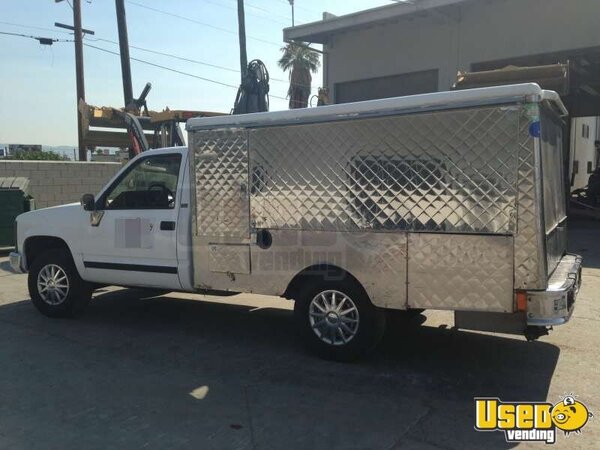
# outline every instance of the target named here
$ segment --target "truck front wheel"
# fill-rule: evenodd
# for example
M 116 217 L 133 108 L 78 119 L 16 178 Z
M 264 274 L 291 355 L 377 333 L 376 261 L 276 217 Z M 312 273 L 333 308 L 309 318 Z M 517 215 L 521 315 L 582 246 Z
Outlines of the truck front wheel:
M 294 309 L 294 316 L 301 335 L 308 347 L 322 358 L 339 361 L 352 361 L 364 355 L 373 349 L 381 339 L 385 326 L 385 313 L 374 306 L 360 285 L 352 281 L 347 280 L 339 282 L 324 280 L 320 280 L 316 282 L 307 282 L 303 288 L 297 293 Z
M 48 251 L 38 256 L 32 263 L 28 276 L 28 287 L 33 304 L 43 314 L 49 317 L 74 317 L 83 313 L 91 298 L 92 288 L 80 278 L 69 252 L 61 249 Z

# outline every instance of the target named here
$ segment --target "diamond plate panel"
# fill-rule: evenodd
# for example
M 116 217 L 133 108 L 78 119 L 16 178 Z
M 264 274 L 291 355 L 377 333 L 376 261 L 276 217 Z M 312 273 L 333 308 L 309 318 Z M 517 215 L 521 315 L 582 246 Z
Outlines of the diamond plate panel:
M 519 139 L 519 107 L 493 107 L 327 123 L 254 129 L 250 133 L 251 165 L 251 213 L 255 226 L 264 228 L 333 231 L 377 230 L 386 231 L 439 231 L 473 233 L 510 233 L 515 230 Z
M 539 148 L 539 144 L 530 132 L 531 122 L 539 120 L 539 105 L 531 104 L 521 109 L 519 139 L 519 167 L 518 171 L 517 232 L 515 236 L 515 289 L 545 289 L 546 280 L 543 274 L 544 262 L 542 254 L 543 250 L 540 203 L 537 199 L 539 188 L 539 175 L 536 171 L 536 152 Z
M 219 130 L 196 132 L 193 137 L 194 141 L 193 163 L 195 168 L 196 220 L 196 236 L 244 238 L 249 238 L 248 162 L 248 151 L 247 134 L 246 130 L 223 129 Z
M 410 233 L 408 240 L 409 261 L 408 266 L 408 305 L 413 308 L 498 312 L 513 312 L 513 238 L 508 236 L 449 235 L 426 233 Z
M 282 293 L 286 289 L 289 282 L 297 274 L 308 267 L 326 263 L 345 269 L 360 281 L 372 302 L 377 306 L 387 308 L 406 309 L 407 245 L 407 233 L 394 233 L 358 232 L 350 233 L 285 230 L 272 230 L 273 245 L 268 249 L 262 249 L 251 245 L 253 292 Z
M 208 254 L 209 264 L 209 269 L 214 272 L 242 274 L 250 274 L 250 249 L 249 245 L 229 245 L 209 244 L 209 250 Z

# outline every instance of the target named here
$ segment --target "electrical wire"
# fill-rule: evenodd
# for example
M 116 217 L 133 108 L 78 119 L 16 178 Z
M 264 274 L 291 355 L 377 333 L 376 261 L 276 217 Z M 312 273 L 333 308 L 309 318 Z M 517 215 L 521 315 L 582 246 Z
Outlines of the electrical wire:
M 285 23 L 279 22 L 280 24 L 288 26 L 291 24 L 291 15 L 287 16 L 280 14 L 273 13 L 273 11 L 266 8 L 255 5 L 244 0 L 244 5 L 250 8 L 269 14 L 269 17 L 277 17 L 285 19 L 286 21 Z M 237 0 L 229 0 L 229 1 L 237 3 Z M 253 15 L 260 18 L 265 16 L 261 16 Z M 212 2 L 212 0 L 204 0 L 208 1 Z M 302 24 L 302 21 L 297 23 Z M 220 1 L 226 1 L 222 0 Z
M 130 57 L 130 59 L 137 62 L 166 70 L 183 75 L 189 76 L 197 79 L 231 88 L 238 90 L 239 86 L 232 85 L 208 78 L 182 71 L 174 69 L 134 57 Z M 184 61 L 202 64 L 216 68 L 238 73 L 238 70 L 199 61 L 181 57 L 174 55 L 134 46 L 129 47 L 145 51 L 170 57 Z M 47 38 L 25 34 L 0 31 L 0 35 L 4 35 L 27 38 L 39 41 L 46 40 L 53 42 L 75 42 L 71 39 L 65 39 Z M 83 45 L 100 51 L 118 56 L 120 56 L 120 53 L 92 45 L 84 42 Z M 118 44 L 114 41 L 98 38 L 93 41 L 103 41 Z M 287 100 L 287 98 L 272 94 L 271 97 L 283 100 Z
M 22 37 L 31 39 L 36 40 L 42 43 L 42 41 L 50 42 L 54 43 L 55 42 L 74 42 L 73 40 L 63 39 L 49 38 L 37 36 L 27 35 L 19 33 L 6 32 L 0 31 L 0 35 L 7 35 L 11 36 Z M 52 45 L 50 44 L 43 44 L 46 45 Z
M 274 14 L 270 11 L 253 5 L 245 1 L 245 6 L 251 8 L 268 13 L 270 15 L 268 16 L 258 14 L 254 14 L 251 12 L 245 12 L 246 15 L 262 19 L 267 20 L 272 23 L 276 23 L 282 25 L 287 26 L 288 22 L 291 18 L 278 14 Z M 230 3 L 224 4 L 218 1 L 212 0 L 204 0 L 205 3 L 209 3 L 224 8 L 231 10 L 237 10 L 237 8 L 233 7 Z M 286 19 L 286 23 L 279 20 L 273 20 L 273 17 L 277 17 L 281 18 Z M 220 1 L 226 1 L 222 0 Z M 238 1 L 234 0 L 232 1 Z
M 144 64 L 165 70 L 198 79 L 208 82 L 227 87 L 232 88 L 237 90 L 239 86 L 234 85 L 215 80 L 175 69 L 148 61 L 133 57 L 130 57 L 131 60 Z M 95 46 L 90 44 L 84 43 L 83 45 L 89 48 L 92 48 L 100 51 L 118 56 L 120 56 L 119 52 L 115 52 L 110 50 Z M 274 95 L 270 96 L 283 100 L 287 100 L 286 98 Z
M 149 53 L 163 56 L 186 62 L 192 63 L 235 73 L 239 73 L 239 69 L 235 69 L 198 60 L 180 56 L 169 53 L 159 51 L 137 46 L 129 44 L 130 48 Z M 101 42 L 109 43 L 115 45 L 120 45 L 117 41 L 101 38 L 91 38 L 87 36 L 83 38 L 88 41 Z M 270 77 L 270 80 L 289 85 L 305 86 L 296 83 L 292 83 L 288 80 Z M 311 86 L 312 89 L 317 89 L 319 86 Z
M 231 68 L 193 59 L 172 54 L 132 45 L 128 45 L 132 48 L 141 51 L 168 57 L 182 61 L 188 62 L 231 72 L 239 73 L 239 69 Z M 72 32 L 64 31 L 57 29 L 53 29 L 4 21 L 0 21 L 0 24 L 24 28 L 35 29 L 55 32 L 72 35 Z M 97 42 L 100 41 L 110 43 L 115 45 L 119 45 L 117 41 L 100 38 L 91 38 L 84 34 L 84 40 Z M 280 79 L 271 77 L 270 80 L 280 83 L 291 84 L 289 80 Z M 311 89 L 317 89 L 319 86 L 312 86 Z M 145 7 L 147 5 L 138 5 L 141 7 Z M 286 4 L 288 0 L 283 0 Z M 73 42 L 68 40 L 64 42 Z M 278 44 L 276 45 L 280 46 L 283 44 Z
M 294 4 L 294 8 L 302 10 L 315 14 L 322 14 L 322 12 L 318 12 L 315 10 L 309 9 L 300 5 L 298 5 Z M 289 4 L 289 0 L 280 0 L 284 3 L 288 4 L 288 6 L 292 6 L 290 5 Z
M 53 29 L 42 27 L 35 26 L 16 23 L 10 22 L 0 21 L 0 24 L 18 27 L 32 29 L 55 32 L 59 33 L 68 34 L 72 34 L 71 32 L 65 31 L 58 29 Z
M 150 53 L 168 57 L 178 60 L 206 66 L 232 72 L 239 73 L 239 70 L 206 62 L 176 55 L 169 53 L 159 51 L 137 46 L 129 44 L 129 47 L 137 50 Z M 102 38 L 92 38 L 86 37 L 85 40 L 88 41 L 99 41 L 108 43 L 116 45 L 120 44 L 116 41 Z
M 149 10 L 172 17 L 187 21 L 193 23 L 211 28 L 219 31 L 237 36 L 239 32 L 234 31 L 190 18 L 152 7 L 129 0 L 127 2 L 132 5 L 145 9 Z M 263 39 L 251 36 L 247 36 L 248 39 L 280 47 L 282 43 L 276 43 L 276 42 Z

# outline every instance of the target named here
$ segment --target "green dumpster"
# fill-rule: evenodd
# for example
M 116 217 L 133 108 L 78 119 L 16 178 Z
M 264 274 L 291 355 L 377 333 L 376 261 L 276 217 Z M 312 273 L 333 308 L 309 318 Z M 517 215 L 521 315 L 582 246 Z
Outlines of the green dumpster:
M 29 179 L 22 177 L 0 177 L 0 247 L 7 247 L 14 246 L 14 223 L 17 216 L 22 213 L 35 209 L 34 201 L 30 194 L 29 185 Z

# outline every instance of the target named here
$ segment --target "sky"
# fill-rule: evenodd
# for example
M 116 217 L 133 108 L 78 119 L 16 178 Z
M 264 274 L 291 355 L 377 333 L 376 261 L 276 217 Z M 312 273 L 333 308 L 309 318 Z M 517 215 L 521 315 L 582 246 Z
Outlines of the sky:
M 150 110 L 161 110 L 166 108 L 226 112 L 231 111 L 239 82 L 239 52 L 237 30 L 237 0 L 125 0 L 130 45 L 178 56 L 195 61 L 185 61 L 130 48 L 130 56 L 235 87 L 230 87 L 155 67 L 136 61 L 131 62 L 134 96 L 138 96 L 147 81 L 152 83 L 152 90 L 147 99 Z M 0 143 L 17 143 L 72 146 L 77 143 L 74 47 L 73 42 L 57 42 L 50 46 L 42 46 L 34 40 L 0 34 Z M 245 0 L 248 60 L 261 59 L 266 65 L 271 77 L 271 110 L 287 109 L 286 95 L 288 74 L 281 71 L 276 63 L 281 54 L 283 28 L 291 25 L 291 8 L 287 0 Z M 0 31 L 70 40 L 72 36 L 69 31 L 54 27 L 54 22 L 72 24 L 72 11 L 67 1 L 57 3 L 53 0 L 0 0 Z M 86 45 L 84 52 L 86 100 L 91 105 L 122 107 L 123 97 L 119 56 Z M 84 42 L 92 46 L 118 53 L 115 2 L 111 0 L 82 0 L 83 27 L 95 31 L 95 35 L 86 37 Z M 388 4 L 390 0 L 295 0 L 296 24 L 319 21 L 324 11 L 339 15 Z M 319 73 L 313 76 L 314 95 L 323 80 Z M 200 63 L 208 63 L 222 68 L 213 67 Z

